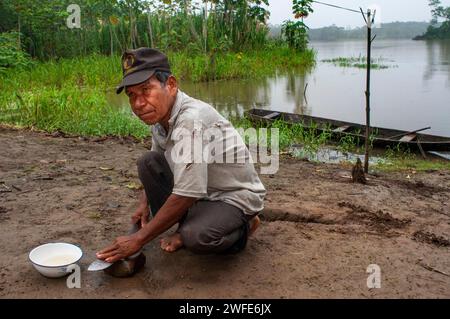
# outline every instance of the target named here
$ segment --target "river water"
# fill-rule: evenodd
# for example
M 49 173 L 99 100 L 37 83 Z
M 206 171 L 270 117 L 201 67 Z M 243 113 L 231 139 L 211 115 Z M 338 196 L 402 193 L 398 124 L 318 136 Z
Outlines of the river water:
M 181 89 L 190 95 L 210 103 L 225 115 L 239 115 L 251 108 L 261 108 L 316 116 L 365 124 L 365 85 L 366 73 L 365 69 L 339 67 L 321 60 L 339 57 L 357 57 L 366 55 L 366 43 L 362 41 L 338 41 L 336 42 L 311 42 L 311 46 L 316 50 L 318 63 L 314 69 L 308 72 L 302 72 L 294 70 L 259 80 L 243 80 L 221 81 L 209 83 L 194 83 L 184 82 L 180 84 Z M 432 126 L 426 133 L 450 137 L 450 41 L 376 40 L 373 44 L 373 58 L 381 58 L 383 63 L 391 67 L 386 69 L 372 70 L 371 101 L 371 117 L 373 126 L 409 130 Z M 125 95 L 114 103 L 126 104 Z

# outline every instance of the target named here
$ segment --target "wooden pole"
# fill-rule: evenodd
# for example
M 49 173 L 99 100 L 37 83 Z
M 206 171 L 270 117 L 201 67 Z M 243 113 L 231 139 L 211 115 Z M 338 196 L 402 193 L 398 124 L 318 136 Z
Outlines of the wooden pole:
M 366 119 L 365 142 L 365 151 L 364 168 L 364 172 L 368 174 L 369 158 L 369 154 L 370 140 L 369 142 L 370 134 L 370 94 L 371 60 L 371 55 L 372 33 L 372 25 L 373 19 L 370 8 L 367 11 L 367 20 L 364 16 L 367 24 L 367 66 L 366 89 L 365 93 L 366 99 Z
M 424 159 L 426 160 L 427 158 L 426 153 L 424 151 L 420 142 L 420 138 L 418 136 L 417 140 L 417 144 L 423 158 Z

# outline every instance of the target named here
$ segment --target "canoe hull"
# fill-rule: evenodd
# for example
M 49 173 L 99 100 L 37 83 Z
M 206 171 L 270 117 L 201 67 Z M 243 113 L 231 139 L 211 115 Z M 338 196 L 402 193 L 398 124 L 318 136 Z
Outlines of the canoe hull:
M 247 117 L 254 122 L 265 125 L 269 125 L 275 121 L 280 120 L 289 124 L 302 124 L 306 128 L 316 128 L 318 132 L 326 131 L 330 133 L 333 139 L 338 140 L 343 137 L 348 136 L 352 136 L 362 144 L 365 142 L 365 125 L 348 122 L 297 114 L 280 112 L 258 109 L 252 109 L 246 112 Z M 379 147 L 395 147 L 399 145 L 407 147 L 414 150 L 419 150 L 421 146 L 424 151 L 450 151 L 450 138 L 446 137 L 417 133 L 408 135 L 406 131 L 397 130 L 378 127 L 372 127 L 371 131 L 373 135 L 373 145 Z

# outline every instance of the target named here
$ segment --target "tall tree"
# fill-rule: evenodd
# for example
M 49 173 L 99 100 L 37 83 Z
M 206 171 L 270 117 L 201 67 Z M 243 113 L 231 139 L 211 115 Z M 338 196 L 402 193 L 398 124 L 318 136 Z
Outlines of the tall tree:
M 311 13 L 313 12 L 312 5 L 312 0 L 293 0 L 292 12 L 296 20 L 296 21 L 287 20 L 283 23 L 282 28 L 282 33 L 284 37 L 288 43 L 290 47 L 294 48 L 297 50 L 302 51 L 306 49 L 308 43 L 307 32 L 308 28 L 303 20 Z
M 447 20 L 447 21 L 450 20 L 450 7 L 446 7 L 442 6 L 441 0 L 429 0 L 429 4 L 432 9 L 432 14 L 433 18 L 437 20 L 437 19 L 441 18 Z

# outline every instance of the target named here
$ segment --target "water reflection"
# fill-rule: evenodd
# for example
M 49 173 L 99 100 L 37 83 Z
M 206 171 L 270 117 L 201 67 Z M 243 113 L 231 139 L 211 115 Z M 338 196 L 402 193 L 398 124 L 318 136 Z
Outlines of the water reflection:
M 275 76 L 259 80 L 240 80 L 222 81 L 207 83 L 194 83 L 184 82 L 180 84 L 181 89 L 193 97 L 201 99 L 209 103 L 226 116 L 240 116 L 247 110 L 254 108 L 271 109 L 275 110 L 305 114 L 310 114 L 312 110 L 308 108 L 305 98 L 305 88 L 307 81 L 307 75 L 303 72 L 292 70 L 292 71 L 278 74 Z
M 307 97 L 306 93 L 307 89 L 307 74 L 303 71 L 300 73 L 290 72 L 287 76 L 287 92 L 295 107 L 292 113 L 296 113 L 306 115 L 311 115 L 311 110 L 307 104 Z
M 432 79 L 435 75 L 443 74 L 447 75 L 446 87 L 450 88 L 450 40 L 443 40 L 439 41 L 436 40 L 432 41 L 425 41 L 427 49 L 427 67 L 424 73 L 424 81 L 428 81 Z
M 270 106 L 271 93 L 269 84 L 271 79 L 266 78 L 258 80 L 241 80 L 221 81 L 198 83 L 184 82 L 180 83 L 180 88 L 192 97 L 200 99 L 212 105 L 226 116 L 242 116 L 245 110 L 252 108 L 266 108 Z
M 184 82 L 180 82 L 180 89 L 184 91 L 191 96 L 202 100 L 214 106 L 222 114 L 228 117 L 242 116 L 245 111 L 254 108 L 271 109 L 295 113 L 306 114 L 310 114 L 311 110 L 308 106 L 305 97 L 305 89 L 307 81 L 307 75 L 303 72 L 291 71 L 285 74 L 279 74 L 273 77 L 256 80 L 242 80 L 220 81 L 200 83 Z M 116 95 L 112 92 L 107 94 L 108 102 L 112 105 L 119 107 L 128 107 L 128 97 L 124 94 Z

